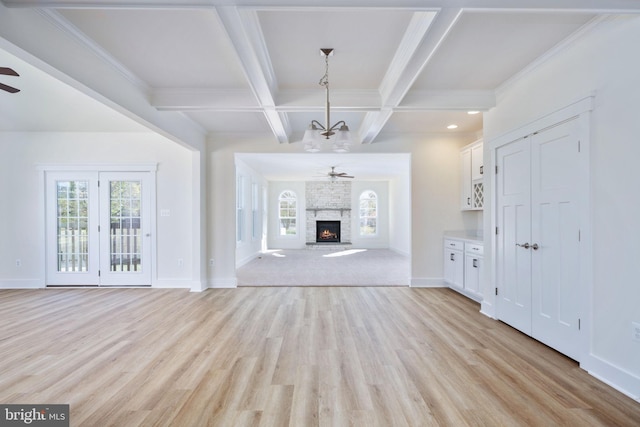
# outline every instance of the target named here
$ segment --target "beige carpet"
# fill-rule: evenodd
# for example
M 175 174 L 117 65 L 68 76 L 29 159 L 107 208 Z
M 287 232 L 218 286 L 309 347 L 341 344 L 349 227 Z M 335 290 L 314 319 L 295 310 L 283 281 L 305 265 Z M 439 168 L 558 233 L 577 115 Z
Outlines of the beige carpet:
M 410 274 L 410 258 L 389 250 L 379 249 L 359 249 L 339 250 L 303 249 L 301 250 L 277 250 L 264 253 L 258 258 L 237 269 L 238 286 L 408 286 Z

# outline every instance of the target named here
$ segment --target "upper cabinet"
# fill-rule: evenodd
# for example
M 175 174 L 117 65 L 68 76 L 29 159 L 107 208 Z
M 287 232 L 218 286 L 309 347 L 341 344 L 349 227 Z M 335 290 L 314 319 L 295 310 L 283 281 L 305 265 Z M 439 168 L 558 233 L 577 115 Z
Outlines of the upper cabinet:
M 482 210 L 484 201 L 483 172 L 484 172 L 483 163 L 483 143 L 481 139 L 475 142 L 462 148 L 460 155 L 461 177 L 462 186 L 461 197 L 461 210 Z

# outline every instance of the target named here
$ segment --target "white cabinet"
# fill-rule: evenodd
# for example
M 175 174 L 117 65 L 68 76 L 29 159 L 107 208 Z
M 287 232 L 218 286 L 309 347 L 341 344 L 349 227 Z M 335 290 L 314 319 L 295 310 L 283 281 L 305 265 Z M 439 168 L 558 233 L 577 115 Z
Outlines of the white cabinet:
M 464 254 L 463 249 L 464 245 L 463 242 L 455 240 L 445 239 L 444 248 L 444 280 L 450 285 L 459 288 L 463 288 L 464 284 Z
M 483 258 L 483 245 L 475 241 L 470 241 L 462 239 L 445 238 L 444 243 L 444 277 L 445 283 L 455 290 L 477 301 L 482 301 L 482 280 Z
M 483 143 L 481 139 L 471 144 L 462 148 L 460 154 L 461 193 L 461 210 L 482 210 L 484 201 L 484 193 L 483 178 L 484 174 L 483 155 Z
M 464 289 L 468 292 L 481 299 L 482 297 L 481 291 L 482 291 L 481 283 L 483 264 L 483 245 L 466 242 L 465 245 L 464 280 Z

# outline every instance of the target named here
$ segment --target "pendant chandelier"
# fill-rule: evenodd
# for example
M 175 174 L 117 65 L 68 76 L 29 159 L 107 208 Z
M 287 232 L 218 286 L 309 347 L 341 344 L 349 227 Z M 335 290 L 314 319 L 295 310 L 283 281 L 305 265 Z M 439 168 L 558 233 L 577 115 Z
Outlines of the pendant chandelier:
M 304 149 L 308 152 L 317 152 L 321 151 L 323 142 L 332 141 L 332 148 L 334 152 L 348 152 L 352 141 L 350 132 L 348 126 L 344 121 L 340 121 L 332 125 L 330 123 L 329 77 L 329 56 L 333 55 L 333 48 L 320 49 L 321 54 L 325 60 L 325 75 L 319 80 L 319 85 L 324 86 L 326 93 L 325 116 L 325 125 L 313 119 L 305 133 L 303 139 Z

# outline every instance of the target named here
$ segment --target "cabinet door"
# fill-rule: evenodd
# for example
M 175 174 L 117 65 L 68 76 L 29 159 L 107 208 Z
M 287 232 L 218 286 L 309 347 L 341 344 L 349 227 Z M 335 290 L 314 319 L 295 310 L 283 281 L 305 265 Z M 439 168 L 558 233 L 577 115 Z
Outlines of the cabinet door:
M 465 290 L 477 295 L 480 295 L 480 283 L 482 263 L 482 258 L 477 255 L 473 254 L 466 254 L 465 257 L 465 269 L 464 286 Z
M 446 282 L 451 285 L 461 288 L 464 286 L 464 264 L 463 253 L 462 251 L 452 250 L 445 248 L 444 257 L 444 277 Z
M 466 149 L 462 151 L 461 150 L 460 159 L 461 193 L 461 210 L 467 210 L 472 209 L 472 198 L 471 175 L 471 158 L 472 158 L 470 149 Z
M 483 144 L 479 143 L 471 148 L 471 180 L 475 181 L 483 178 Z

